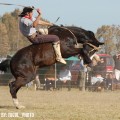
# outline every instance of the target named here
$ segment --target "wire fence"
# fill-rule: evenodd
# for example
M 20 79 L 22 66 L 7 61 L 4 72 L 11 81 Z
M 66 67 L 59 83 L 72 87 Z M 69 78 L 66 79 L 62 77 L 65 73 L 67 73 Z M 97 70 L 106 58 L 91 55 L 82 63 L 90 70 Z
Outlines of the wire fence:
M 55 64 L 51 66 L 38 69 L 37 74 L 39 77 L 40 85 L 45 88 L 46 82 L 46 78 L 55 78 L 52 81 L 53 86 L 51 87 L 58 88 L 56 87 L 60 88 L 62 84 L 63 89 L 64 87 L 79 88 L 79 89 L 83 87 L 87 90 L 94 91 L 99 87 L 100 88 L 104 87 L 104 89 L 108 90 L 113 90 L 120 89 L 120 82 L 115 80 L 114 77 L 114 70 L 113 72 L 101 71 L 101 72 L 90 70 L 85 73 L 85 75 L 82 74 L 83 72 L 80 67 L 79 63 L 75 62 L 69 62 L 65 67 L 69 69 L 71 73 L 71 80 L 67 82 L 65 84 L 60 83 L 59 80 L 58 75 L 61 70 L 65 66 L 61 64 Z M 14 78 L 10 72 L 5 73 L 1 72 L 0 75 L 0 85 L 8 85 L 9 82 L 14 80 Z M 104 84 L 100 81 L 100 77 L 99 75 L 104 78 Z M 98 79 L 98 83 L 97 81 Z M 98 84 L 95 84 L 96 83 Z

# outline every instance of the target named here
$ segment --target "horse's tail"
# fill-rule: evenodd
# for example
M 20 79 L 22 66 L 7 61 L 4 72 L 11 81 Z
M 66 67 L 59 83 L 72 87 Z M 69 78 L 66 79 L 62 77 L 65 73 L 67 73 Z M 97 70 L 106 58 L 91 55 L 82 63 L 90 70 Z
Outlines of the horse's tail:
M 10 64 L 10 60 L 8 59 L 6 60 L 4 60 L 4 61 L 0 63 L 0 70 L 6 72 L 7 72 L 8 68 L 9 70 Z
M 13 73 L 12 62 L 12 58 L 10 61 L 10 70 L 13 75 Z

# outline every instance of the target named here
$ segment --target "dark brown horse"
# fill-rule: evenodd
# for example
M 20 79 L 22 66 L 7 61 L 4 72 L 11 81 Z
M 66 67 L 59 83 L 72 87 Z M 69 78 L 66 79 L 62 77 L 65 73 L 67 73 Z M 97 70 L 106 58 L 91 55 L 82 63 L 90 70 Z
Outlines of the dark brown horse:
M 55 54 L 52 44 L 53 43 L 42 43 L 44 44 L 32 45 L 28 46 L 18 51 L 12 58 L 10 64 L 11 71 L 14 77 L 15 77 L 15 81 L 9 83 L 10 91 L 13 101 L 17 109 L 25 107 L 20 105 L 17 99 L 17 93 L 20 88 L 26 84 L 31 81 L 35 78 L 37 68 L 48 66 L 52 65 L 52 64 L 56 63 Z M 88 56 L 94 54 L 101 43 L 99 43 L 96 39 L 93 33 L 76 27 L 75 28 L 69 27 L 60 27 L 54 26 L 49 28 L 49 34 L 53 34 L 58 35 L 61 41 L 61 52 L 63 57 L 66 58 L 71 56 L 80 54 L 86 61 L 87 63 Z M 84 43 L 84 47 L 82 48 L 75 48 L 75 46 L 74 46 L 76 42 L 79 43 Z M 86 44 L 90 41 L 93 45 L 93 46 L 90 44 Z M 97 41 L 96 43 L 93 42 Z M 85 56 L 86 54 L 87 56 L 87 57 Z M 81 42 L 82 41 L 84 42 Z
M 103 45 L 103 43 L 100 43 L 95 37 L 94 33 L 92 31 L 88 31 L 78 27 L 73 26 L 63 27 L 53 26 L 52 28 L 51 26 L 49 33 L 52 34 L 54 33 L 55 34 L 65 41 L 66 43 L 65 47 L 63 47 L 66 51 L 66 49 L 70 49 L 70 47 L 74 47 L 73 44 L 76 44 L 76 40 L 78 43 L 82 43 L 83 47 L 83 49 L 79 49 L 80 51 L 80 53 L 79 53 L 82 58 L 83 58 L 84 62 L 84 64 L 88 64 L 92 62 L 90 58 L 90 56 L 92 56 L 97 50 L 98 52 L 99 46 L 99 45 Z M 75 38 L 72 41 L 67 35 L 65 39 L 63 38 L 64 36 L 62 35 L 66 34 L 66 32 L 71 35 L 71 37 Z M 68 57 L 68 55 L 68 53 L 67 56 L 65 55 L 62 56 L 64 57 Z M 72 55 L 70 54 L 69 54 L 70 57 Z M 63 43 L 62 45 L 64 45 Z

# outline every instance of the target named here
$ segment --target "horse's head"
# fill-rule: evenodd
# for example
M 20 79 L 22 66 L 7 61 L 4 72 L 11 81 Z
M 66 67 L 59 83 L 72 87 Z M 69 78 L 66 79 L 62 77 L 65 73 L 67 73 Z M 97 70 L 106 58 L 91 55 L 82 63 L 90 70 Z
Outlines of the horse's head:
M 95 37 L 94 33 L 90 31 L 87 31 L 81 28 L 72 26 L 67 26 L 61 27 L 57 26 L 53 26 L 49 28 L 49 34 L 54 34 L 58 36 L 60 38 L 61 42 L 65 41 L 64 42 L 62 45 L 62 48 L 67 51 L 67 53 L 71 55 L 80 54 L 81 57 L 83 57 L 84 63 L 87 64 L 91 63 L 92 61 L 90 60 L 90 56 L 92 56 L 95 52 L 99 50 L 99 46 L 103 44 L 104 43 L 100 43 Z M 80 44 L 80 48 L 77 48 L 75 49 L 75 45 L 78 44 L 76 43 Z M 77 51 L 77 53 L 75 53 L 75 51 L 76 49 Z M 79 54 L 78 52 L 79 50 Z
M 79 43 L 82 43 L 83 45 L 83 49 L 81 51 L 81 53 L 80 53 L 83 58 L 85 58 L 83 57 L 89 58 L 87 57 L 86 56 L 88 56 L 90 57 L 91 56 L 95 53 L 95 52 L 99 50 L 100 47 L 98 46 L 105 44 L 100 42 L 96 39 L 96 38 L 93 32 L 92 31 L 88 31 L 78 27 L 66 27 L 72 31 L 70 32 L 73 32 L 77 39 L 78 44 Z M 90 63 L 91 62 L 90 59 L 84 59 L 85 64 L 86 63 Z M 86 55 L 85 57 L 84 54 L 85 56 L 85 52 L 86 54 Z

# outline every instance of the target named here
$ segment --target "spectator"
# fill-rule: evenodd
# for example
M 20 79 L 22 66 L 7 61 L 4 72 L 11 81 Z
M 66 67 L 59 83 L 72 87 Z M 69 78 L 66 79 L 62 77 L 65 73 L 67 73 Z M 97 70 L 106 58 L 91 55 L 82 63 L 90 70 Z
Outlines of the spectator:
M 94 75 L 101 74 L 103 78 L 104 76 L 105 78 L 105 70 L 106 64 L 104 58 L 100 58 L 100 61 L 94 66 L 93 67 L 93 71 Z
M 114 85 L 117 85 L 118 84 L 118 80 L 116 78 L 114 74 L 108 74 L 106 78 L 106 86 L 108 90 L 114 90 Z
M 80 68 L 80 72 L 79 75 L 80 73 L 79 78 L 80 79 L 78 85 L 79 83 L 79 90 L 85 91 L 85 86 L 86 78 L 87 70 L 87 66 L 85 64 L 84 66 L 83 59 L 81 59 L 80 66 L 81 70 Z
M 106 89 L 106 79 L 103 78 L 101 74 L 95 74 L 97 75 L 91 78 L 91 83 L 92 87 L 91 90 L 94 91 L 101 91 Z
M 55 78 L 56 80 L 55 75 L 55 71 L 54 66 L 50 66 L 50 70 L 49 68 L 45 75 L 45 88 L 46 90 L 50 90 L 51 92 L 52 88 L 51 90 L 52 86 L 54 91 L 55 87 Z
M 34 80 L 26 84 L 26 87 L 29 88 L 34 85 L 35 86 L 35 90 L 40 90 L 40 85 L 39 74 L 36 75 Z
M 68 67 L 65 66 L 64 65 L 59 73 L 58 77 L 59 79 L 60 82 L 61 80 L 61 88 L 63 84 L 67 84 L 68 86 L 68 91 L 72 90 L 71 89 L 71 76 L 72 78 L 71 73 Z
M 71 84 L 74 86 L 78 85 L 77 86 L 79 85 L 79 79 L 80 81 L 79 77 L 79 73 L 81 68 L 80 67 L 80 61 L 76 61 L 75 59 L 75 61 L 73 60 L 71 61 L 70 61 L 69 65 L 69 69 L 71 73 L 71 81 L 72 79 Z
M 34 81 L 35 86 L 35 90 L 40 90 L 40 85 L 39 74 L 37 74 Z
M 120 79 L 120 54 L 116 55 L 113 57 L 113 58 L 115 62 L 115 75 L 117 80 L 119 81 Z

